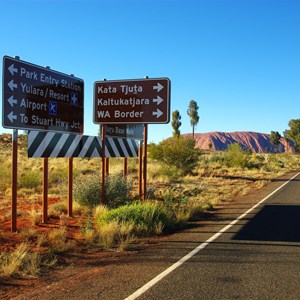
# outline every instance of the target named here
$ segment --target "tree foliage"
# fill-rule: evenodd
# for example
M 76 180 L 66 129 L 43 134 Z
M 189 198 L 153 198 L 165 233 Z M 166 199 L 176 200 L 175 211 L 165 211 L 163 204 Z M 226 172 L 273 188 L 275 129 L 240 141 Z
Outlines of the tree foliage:
M 173 132 L 173 137 L 179 137 L 180 135 L 180 131 L 179 129 L 182 124 L 180 120 L 181 120 L 181 116 L 178 110 L 177 110 L 172 113 L 172 122 L 171 124 L 174 131 Z
M 296 152 L 300 152 L 300 119 L 291 119 L 288 124 L 290 128 L 289 130 L 285 130 L 284 133 L 284 138 L 289 142 L 294 142 L 294 147 Z
M 200 154 L 201 153 L 199 149 L 195 147 L 195 140 L 191 138 L 181 137 L 175 138 L 174 137 L 163 141 L 157 145 L 153 144 L 149 145 L 149 157 L 150 157 L 168 166 L 173 167 L 181 171 L 185 174 L 192 173 L 198 163 Z
M 194 139 L 194 130 L 199 121 L 198 108 L 199 110 L 199 108 L 196 101 L 195 100 L 191 100 L 188 107 L 187 113 L 190 118 L 190 123 L 192 127 L 192 133 Z
M 273 146 L 274 144 L 275 150 L 275 152 L 277 152 L 277 148 L 280 143 L 280 140 L 282 137 L 278 131 L 274 132 L 276 131 L 271 131 L 270 137 L 270 141 Z

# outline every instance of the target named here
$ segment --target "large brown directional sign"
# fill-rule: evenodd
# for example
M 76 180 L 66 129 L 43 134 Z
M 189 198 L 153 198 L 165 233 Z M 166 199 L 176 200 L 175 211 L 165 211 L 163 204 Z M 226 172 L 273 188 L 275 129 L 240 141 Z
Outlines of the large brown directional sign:
M 82 79 L 55 71 L 13 58 L 4 55 L 3 62 L 3 114 L 2 123 L 4 128 L 27 129 L 31 129 L 47 131 L 58 131 L 76 133 L 80 134 L 83 133 L 83 117 L 84 95 L 84 83 Z
M 119 81 L 97 81 L 94 85 L 94 123 L 101 123 L 105 124 L 116 123 L 168 123 L 170 116 L 169 112 L 170 108 L 170 80 L 167 78 L 152 78 L 150 79 L 127 80 Z

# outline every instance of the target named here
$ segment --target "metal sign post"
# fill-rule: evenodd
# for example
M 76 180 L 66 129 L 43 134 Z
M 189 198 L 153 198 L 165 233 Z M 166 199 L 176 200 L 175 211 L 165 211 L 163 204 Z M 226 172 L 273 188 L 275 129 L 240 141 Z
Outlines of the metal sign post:
M 106 171 L 106 167 L 105 150 L 105 125 L 103 125 L 102 128 L 102 170 L 101 187 L 101 204 L 105 205 L 105 189 Z
M 72 204 L 73 198 L 73 157 L 69 157 L 71 158 L 68 158 L 68 216 L 71 217 L 73 216 L 73 208 Z
M 12 196 L 11 205 L 12 209 L 11 218 L 11 231 L 16 233 L 17 229 L 17 177 L 18 171 L 17 167 L 18 163 L 18 130 L 14 129 L 16 130 L 13 130 L 12 141 Z
M 144 137 L 143 154 L 143 194 L 143 200 L 146 200 L 147 194 L 147 146 L 148 132 L 148 128 L 147 124 L 144 124 Z
M 47 223 L 48 219 L 48 158 L 43 158 L 43 196 L 42 211 L 43 209 L 42 221 L 43 223 Z

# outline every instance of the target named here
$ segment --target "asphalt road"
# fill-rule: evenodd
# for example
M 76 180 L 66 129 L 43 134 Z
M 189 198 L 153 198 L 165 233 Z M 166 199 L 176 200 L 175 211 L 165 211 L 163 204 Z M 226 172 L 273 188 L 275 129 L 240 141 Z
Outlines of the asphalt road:
M 297 173 L 286 176 L 273 182 L 266 187 L 243 198 L 218 206 L 209 214 L 208 219 L 196 223 L 188 229 L 165 238 L 157 244 L 139 252 L 131 254 L 108 266 L 97 265 L 87 271 L 83 270 L 71 280 L 48 286 L 43 290 L 43 299 L 99 299 L 103 300 L 124 299 L 173 299 L 300 299 L 300 174 L 271 196 L 272 192 Z M 17 299 L 37 299 L 37 292 L 21 296 Z M 265 201 L 258 205 L 261 200 Z

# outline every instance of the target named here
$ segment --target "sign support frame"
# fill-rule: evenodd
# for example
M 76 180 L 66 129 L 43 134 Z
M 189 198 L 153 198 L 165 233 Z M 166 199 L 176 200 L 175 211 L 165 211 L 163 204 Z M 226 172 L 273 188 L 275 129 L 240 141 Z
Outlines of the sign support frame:
M 11 205 L 12 209 L 11 216 L 11 231 L 16 233 L 17 229 L 17 187 L 18 167 L 18 130 L 14 128 L 12 138 L 12 194 Z
M 42 211 L 43 211 L 42 218 L 42 223 L 47 223 L 48 219 L 48 158 L 43 158 L 43 194 Z
M 71 158 L 68 158 L 68 216 L 71 217 L 73 216 L 73 211 L 72 213 L 73 206 L 72 208 L 73 196 L 73 157 L 69 157 Z
M 146 124 L 144 124 L 144 137 L 143 154 L 143 191 L 142 195 L 143 195 L 142 199 L 145 200 L 146 200 L 147 194 L 147 148 L 148 130 L 148 125 Z
M 102 128 L 102 164 L 102 170 L 101 187 L 101 193 L 100 197 L 101 201 L 100 201 L 104 206 L 105 202 L 105 187 L 106 171 L 106 167 L 105 150 L 105 138 L 106 140 L 105 133 L 105 126 L 103 123 Z

